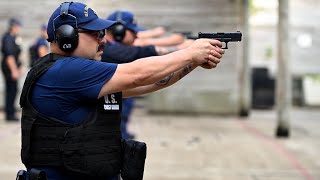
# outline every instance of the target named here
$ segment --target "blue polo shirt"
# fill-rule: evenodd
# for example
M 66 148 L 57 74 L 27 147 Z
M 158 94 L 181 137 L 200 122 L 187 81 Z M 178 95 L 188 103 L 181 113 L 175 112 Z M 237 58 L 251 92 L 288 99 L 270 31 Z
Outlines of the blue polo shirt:
M 107 62 L 119 64 L 124 63 L 128 63 L 134 61 L 138 59 L 152 56 L 156 56 L 158 55 L 155 49 L 155 46 L 151 45 L 147 46 L 129 46 L 116 42 L 107 42 L 106 47 L 105 45 L 104 51 L 102 57 L 102 61 Z

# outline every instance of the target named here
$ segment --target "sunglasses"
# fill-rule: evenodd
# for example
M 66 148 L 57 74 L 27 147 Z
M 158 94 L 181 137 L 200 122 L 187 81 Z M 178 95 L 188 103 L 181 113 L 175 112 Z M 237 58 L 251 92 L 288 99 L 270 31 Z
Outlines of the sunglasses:
M 93 35 L 96 39 L 101 40 L 105 37 L 106 31 L 105 33 L 105 28 L 104 30 L 96 31 L 89 30 L 83 29 L 78 29 L 78 33 L 87 33 Z

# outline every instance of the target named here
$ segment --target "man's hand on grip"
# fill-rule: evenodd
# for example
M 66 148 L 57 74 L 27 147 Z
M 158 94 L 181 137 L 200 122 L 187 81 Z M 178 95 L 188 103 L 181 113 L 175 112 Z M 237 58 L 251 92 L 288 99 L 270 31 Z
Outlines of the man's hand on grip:
M 224 50 L 219 47 L 222 47 L 222 43 L 219 41 L 212 39 L 197 39 L 192 45 L 187 48 L 188 51 L 192 53 L 192 60 L 195 64 L 199 65 L 204 68 L 209 69 L 216 67 L 222 57 L 224 53 Z

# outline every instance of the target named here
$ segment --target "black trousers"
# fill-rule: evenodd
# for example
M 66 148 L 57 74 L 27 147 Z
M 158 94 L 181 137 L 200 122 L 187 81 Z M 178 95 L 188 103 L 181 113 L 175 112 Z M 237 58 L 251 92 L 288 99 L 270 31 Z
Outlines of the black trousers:
M 17 94 L 17 89 L 18 91 L 17 84 L 17 80 L 12 80 L 11 76 L 7 74 L 3 75 L 5 76 L 5 106 L 4 108 L 7 121 L 8 120 L 12 120 L 16 117 L 15 112 L 16 114 L 15 105 L 15 101 Z

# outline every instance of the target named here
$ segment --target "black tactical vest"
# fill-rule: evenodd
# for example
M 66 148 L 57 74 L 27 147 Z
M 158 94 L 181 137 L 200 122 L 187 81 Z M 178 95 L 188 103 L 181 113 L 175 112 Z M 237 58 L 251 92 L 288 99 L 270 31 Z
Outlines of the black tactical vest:
M 22 109 L 22 146 L 21 155 L 22 161 L 27 168 L 37 166 L 55 167 L 60 168 L 68 173 L 75 175 L 82 175 L 98 177 L 107 177 L 116 175 L 120 173 L 122 156 L 121 149 L 121 135 L 120 130 L 122 93 L 114 93 L 99 99 L 90 106 L 95 107 L 95 111 L 91 114 L 89 118 L 82 123 L 77 125 L 72 125 L 51 117 L 45 116 L 36 111 L 30 103 L 31 92 L 34 82 L 51 67 L 54 62 L 63 57 L 55 54 L 50 54 L 40 59 L 37 64 L 30 70 L 25 81 L 22 92 L 20 102 Z

